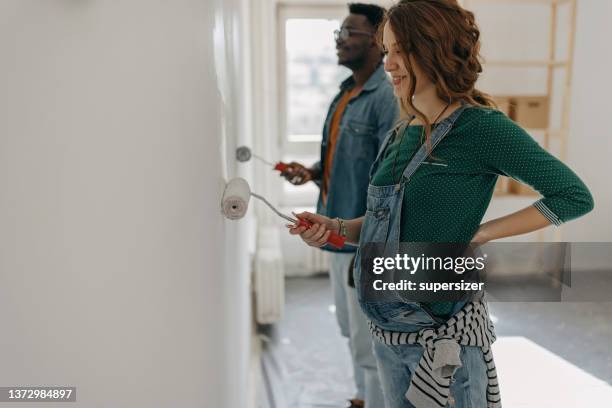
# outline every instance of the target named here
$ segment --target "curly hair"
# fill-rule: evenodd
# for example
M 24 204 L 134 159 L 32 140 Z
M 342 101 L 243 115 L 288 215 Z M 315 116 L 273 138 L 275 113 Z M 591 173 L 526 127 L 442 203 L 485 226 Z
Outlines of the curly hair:
M 428 118 L 414 106 L 412 100 L 416 87 L 416 78 L 408 55 L 412 57 L 427 77 L 436 87 L 437 97 L 448 102 L 462 101 L 475 105 L 494 107 L 494 103 L 490 96 L 476 89 L 475 84 L 482 69 L 480 58 L 480 31 L 475 22 L 474 13 L 464 9 L 454 0 L 402 0 L 389 9 L 378 31 L 379 43 L 382 38 L 382 27 L 388 23 L 396 38 L 411 80 L 408 97 L 399 99 L 402 110 L 415 112 L 425 125 L 426 140 L 429 144 L 431 128 Z
M 349 14 L 356 14 L 365 16 L 371 25 L 377 30 L 383 20 L 386 11 L 384 8 L 374 4 L 354 3 L 348 3 Z

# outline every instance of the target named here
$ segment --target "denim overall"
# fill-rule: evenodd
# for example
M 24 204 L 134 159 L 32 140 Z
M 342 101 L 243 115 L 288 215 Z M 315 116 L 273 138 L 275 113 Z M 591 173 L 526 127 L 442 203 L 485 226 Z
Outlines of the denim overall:
M 399 251 L 401 212 L 405 185 L 428 155 L 427 147 L 425 143 L 417 152 L 407 166 L 398 185 L 378 186 L 368 185 L 367 209 L 360 237 L 360 249 L 367 243 L 376 242 L 385 243 L 385 256 L 393 256 Z M 441 325 L 445 320 L 432 315 L 416 302 L 398 301 L 376 301 L 364 298 L 364 281 L 361 275 L 361 255 L 359 249 L 356 256 L 354 273 L 360 305 L 368 319 L 375 325 L 382 329 L 400 332 L 417 332 L 422 329 Z M 374 352 L 378 361 L 379 373 L 384 392 L 386 408 L 414 408 L 404 395 L 412 374 L 415 370 L 424 351 L 423 347 L 416 345 L 391 346 L 374 340 Z M 457 370 L 452 381 L 448 406 L 460 408 L 469 407 L 486 407 L 487 369 L 482 350 L 478 347 L 462 346 L 460 356 L 462 367 Z M 431 146 L 432 150 L 448 134 L 457 119 L 468 105 L 464 104 L 436 126 L 431 135 Z M 403 132 L 404 127 L 400 127 L 399 132 L 391 132 L 386 138 L 370 171 L 370 181 L 375 173 L 394 134 Z M 452 313 L 458 312 L 467 302 L 461 301 L 455 304 Z
M 401 213 L 405 184 L 409 182 L 410 178 L 429 154 L 426 144 L 423 144 L 406 167 L 398 185 L 379 186 L 369 185 L 367 197 L 367 208 L 360 236 L 360 249 L 367 243 L 377 242 L 386 244 L 385 251 L 388 256 L 394 256 L 398 253 L 400 236 Z M 363 283 L 361 276 L 361 259 L 359 249 L 355 261 L 354 275 L 360 304 L 367 317 L 376 325 L 387 330 L 406 332 L 414 332 L 426 327 L 434 326 L 445 321 L 430 314 L 416 302 L 395 301 L 372 301 L 365 299 Z M 463 111 L 468 105 L 463 103 L 459 108 L 437 125 L 431 133 L 431 146 L 432 150 L 447 134 Z M 384 156 L 386 150 L 395 134 L 400 134 L 406 128 L 403 126 L 398 130 L 390 133 L 385 140 L 371 168 L 369 176 L 371 180 Z M 458 311 L 466 302 L 455 304 L 454 312 Z

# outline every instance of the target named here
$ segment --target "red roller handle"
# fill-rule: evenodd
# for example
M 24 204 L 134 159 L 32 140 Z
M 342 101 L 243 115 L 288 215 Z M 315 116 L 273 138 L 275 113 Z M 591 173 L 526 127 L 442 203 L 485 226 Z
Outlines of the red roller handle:
M 340 235 L 332 231 L 330 235 L 327 240 L 327 243 L 336 248 L 339 249 L 343 248 L 346 240 L 346 237 Z M 298 227 L 303 226 L 309 229 L 313 224 L 306 220 L 302 219 L 298 219 Z
M 283 172 L 287 170 L 290 166 L 288 164 L 281 162 L 277 162 L 275 166 L 274 165 L 274 170 L 279 170 L 277 171 Z

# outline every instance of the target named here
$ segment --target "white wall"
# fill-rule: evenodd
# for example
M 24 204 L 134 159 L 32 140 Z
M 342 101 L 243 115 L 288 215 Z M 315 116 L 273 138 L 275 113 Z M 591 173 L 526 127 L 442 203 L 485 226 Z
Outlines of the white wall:
M 612 56 L 607 38 L 612 38 L 612 2 L 605 0 L 578 0 L 574 75 L 572 91 L 571 128 L 568 156 L 569 162 L 589 187 L 595 198 L 595 210 L 578 223 L 572 223 L 565 226 L 566 239 L 576 241 L 612 241 L 612 192 L 610 178 L 612 171 L 612 131 L 609 123 L 612 116 L 612 104 L 610 100 L 612 93 L 612 81 L 610 77 L 612 70 Z
M 609 74 L 612 70 L 612 58 L 604 39 L 612 37 L 612 28 L 609 23 L 612 16 L 612 3 L 607 0 L 578 0 L 574 55 L 574 67 L 571 91 L 570 130 L 566 161 L 587 184 L 594 196 L 596 204 L 595 210 L 586 216 L 562 227 L 561 239 L 565 241 L 612 241 L 612 217 L 608 210 L 612 205 L 612 193 L 607 175 L 612 173 L 612 163 L 608 157 L 612 151 L 612 140 L 607 129 L 607 118 L 612 117 L 612 105 L 609 100 L 612 89 Z M 484 58 L 490 60 L 526 58 L 541 60 L 547 58 L 549 5 L 519 4 L 496 5 L 479 2 L 473 6 L 482 32 Z M 534 82 L 538 74 L 537 69 L 530 73 L 526 70 L 487 68 L 492 72 L 485 73 L 479 85 L 489 92 L 498 93 L 542 93 L 543 81 Z M 569 4 L 559 6 L 556 59 L 564 59 L 568 52 Z M 559 126 L 564 75 L 564 70 L 556 70 L 555 75 L 551 121 L 554 126 Z M 496 214 L 507 210 L 498 198 L 492 205 L 491 212 Z M 600 260 L 596 266 L 609 266 L 609 260 Z M 553 154 L 560 154 L 558 146 L 551 145 Z M 545 239 L 552 239 L 549 228 Z
M 78 402 L 71 407 L 246 407 L 245 399 L 249 312 L 249 299 L 245 223 L 232 223 L 219 216 L 219 201 L 226 177 L 235 176 L 234 160 L 224 161 L 239 141 L 243 105 L 238 102 L 239 42 L 243 3 L 236 1 L 62 0 L 5 0 L 0 3 L 0 255 L 0 385 L 76 385 Z

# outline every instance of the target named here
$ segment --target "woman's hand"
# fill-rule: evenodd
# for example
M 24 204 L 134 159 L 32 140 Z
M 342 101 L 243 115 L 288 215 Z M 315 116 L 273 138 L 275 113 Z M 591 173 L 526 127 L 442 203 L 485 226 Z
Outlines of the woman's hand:
M 504 238 L 523 234 L 535 231 L 550 225 L 551 223 L 533 204 L 523 209 L 502 217 L 488 221 L 480 226 L 473 238 L 471 242 L 483 244 L 487 242 Z
M 489 234 L 487 230 L 486 224 L 482 224 L 477 231 L 473 237 L 471 241 L 472 244 L 484 244 L 492 240 L 492 238 Z
M 311 222 L 313 225 L 309 228 L 295 224 L 287 224 L 290 234 L 295 235 L 299 235 L 309 246 L 320 247 L 326 244 L 327 240 L 332 232 L 338 232 L 339 228 L 338 221 L 324 216 L 307 212 L 303 212 L 299 214 L 292 213 L 299 219 L 302 219 Z

